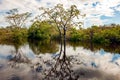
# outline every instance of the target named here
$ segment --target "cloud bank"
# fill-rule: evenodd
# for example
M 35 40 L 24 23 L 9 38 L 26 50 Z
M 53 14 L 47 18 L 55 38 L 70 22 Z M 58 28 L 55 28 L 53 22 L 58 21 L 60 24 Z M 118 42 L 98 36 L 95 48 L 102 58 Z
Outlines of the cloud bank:
M 114 17 L 116 17 L 116 13 L 117 15 L 119 11 L 120 13 L 120 0 L 11 0 L 13 1 L 9 0 L 0 0 L 0 25 L 1 25 L 6 21 L 4 21 L 5 11 L 15 8 L 18 8 L 20 12 L 29 12 L 33 13 L 33 16 L 37 15 L 39 12 L 38 8 L 42 6 L 43 7 L 52 7 L 59 3 L 64 4 L 64 8 L 65 6 L 66 8 L 73 4 L 76 5 L 81 12 L 86 14 L 86 17 L 84 23 L 85 21 L 85 25 L 83 26 L 87 26 L 87 27 L 95 24 L 96 25 L 101 25 L 107 23 L 107 22 L 112 23 L 114 22 L 110 22 L 108 18 L 101 19 L 101 17 L 108 17 L 112 19 Z

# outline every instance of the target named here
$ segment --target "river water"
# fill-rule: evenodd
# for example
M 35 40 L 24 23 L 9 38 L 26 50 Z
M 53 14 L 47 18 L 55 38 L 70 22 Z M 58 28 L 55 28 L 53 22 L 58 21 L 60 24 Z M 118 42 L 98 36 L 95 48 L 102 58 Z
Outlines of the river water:
M 15 44 L 16 45 L 10 44 L 0 44 L 0 80 L 120 80 L 120 46 L 118 45 L 110 45 L 108 46 L 98 45 L 87 43 L 67 43 L 66 49 L 67 48 L 66 61 L 58 60 L 57 59 L 60 54 L 59 53 L 59 49 L 60 45 L 56 42 L 49 41 L 45 41 L 45 42 L 28 42 L 21 45 Z

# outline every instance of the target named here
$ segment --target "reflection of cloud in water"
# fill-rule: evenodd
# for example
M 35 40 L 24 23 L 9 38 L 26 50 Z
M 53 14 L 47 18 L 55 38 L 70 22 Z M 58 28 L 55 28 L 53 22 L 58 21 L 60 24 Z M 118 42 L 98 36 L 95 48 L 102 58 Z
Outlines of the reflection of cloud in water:
M 118 54 L 112 54 L 108 52 L 106 52 L 102 49 L 99 51 L 93 52 L 89 50 L 87 50 L 82 47 L 77 47 L 75 51 L 72 48 L 72 47 L 67 46 L 67 55 L 72 58 L 72 62 L 71 60 L 72 65 L 73 75 L 80 77 L 80 80 L 96 79 L 99 80 L 120 80 L 120 76 L 119 78 L 120 72 L 120 55 Z M 0 80 L 5 80 L 9 78 L 11 79 L 12 76 L 16 78 L 21 78 L 21 80 L 33 80 L 34 77 L 41 79 L 42 75 L 43 76 L 42 72 L 49 69 L 51 65 L 55 64 L 55 61 L 52 57 L 58 56 L 58 54 L 42 54 L 36 55 L 30 50 L 29 45 L 26 45 L 20 48 L 27 57 L 31 60 L 30 63 L 17 63 L 16 62 L 15 67 L 8 66 L 12 63 L 15 63 L 13 62 L 8 62 L 2 59 L 1 57 L 10 55 L 11 54 L 10 51 L 15 49 L 12 47 L 8 47 L 6 48 L 11 48 L 6 51 L 5 48 L 0 46 Z M 40 70 L 40 72 L 36 72 L 36 70 Z M 37 67 L 40 66 L 39 68 Z M 5 53 L 7 54 L 4 54 Z
M 14 46 L 9 45 L 11 46 L 5 45 L 0 45 L 0 54 L 10 54 L 12 50 L 13 52 L 15 50 Z
M 31 68 L 27 66 L 29 65 L 24 64 L 19 64 L 20 67 L 19 68 L 17 67 L 15 68 L 7 67 L 4 69 L 0 71 L 0 80 L 29 80 L 33 80 L 32 76 L 33 78 L 33 72 L 32 74 L 31 69 Z M 16 78 L 17 76 L 17 79 Z
M 87 50 L 81 47 L 76 48 L 76 51 L 72 51 L 71 48 L 73 47 L 69 47 L 67 48 L 68 52 L 66 53 L 74 53 L 70 55 L 72 55 L 77 56 L 74 58 L 78 58 L 76 59 L 83 62 L 85 66 L 90 67 L 96 67 L 97 65 L 97 70 L 103 71 L 107 73 L 110 73 L 116 75 L 120 75 L 120 65 L 119 67 L 120 63 L 120 54 L 112 54 L 108 52 L 106 52 L 102 49 L 99 51 L 93 52 L 89 50 Z
M 35 58 L 35 54 L 33 52 L 30 48 L 29 45 L 24 45 L 24 46 L 20 48 L 25 55 L 30 58 Z
M 79 79 L 82 80 L 90 80 L 88 79 L 93 80 L 119 80 L 119 78 L 115 76 L 110 74 L 106 74 L 105 72 L 97 70 L 97 69 L 84 68 L 81 68 L 77 69 L 73 72 L 76 74 L 73 74 L 77 76 L 79 73 Z

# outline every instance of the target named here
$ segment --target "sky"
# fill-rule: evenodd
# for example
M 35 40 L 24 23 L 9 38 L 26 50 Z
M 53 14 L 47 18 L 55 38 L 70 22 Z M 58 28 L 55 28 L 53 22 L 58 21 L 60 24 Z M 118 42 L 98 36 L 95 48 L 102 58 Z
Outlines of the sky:
M 20 13 L 27 12 L 28 12 L 32 13 L 32 17 L 31 19 L 35 17 L 36 15 L 40 14 L 40 12 L 38 8 L 41 7 L 53 7 L 57 4 L 59 3 L 63 4 L 65 8 L 67 8 L 71 6 L 72 5 L 76 5 L 77 7 L 81 12 L 81 13 L 86 14 L 86 16 L 83 20 L 84 24 L 84 27 L 90 27 L 92 25 L 101 25 L 114 23 L 116 24 L 120 24 L 120 19 L 119 21 L 120 15 L 120 0 L 0 0 L 0 26 L 6 26 L 10 24 L 6 23 L 5 18 L 3 18 L 7 15 L 5 14 L 8 10 L 16 8 L 18 9 Z M 29 22 L 28 24 L 30 24 Z

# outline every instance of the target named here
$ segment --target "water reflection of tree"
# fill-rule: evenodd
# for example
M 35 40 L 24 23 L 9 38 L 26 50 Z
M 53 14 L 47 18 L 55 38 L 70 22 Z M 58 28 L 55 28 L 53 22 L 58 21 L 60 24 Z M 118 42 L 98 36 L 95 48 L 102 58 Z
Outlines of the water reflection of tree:
M 62 55 L 60 55 L 56 58 L 56 62 L 54 66 L 48 71 L 47 72 L 45 77 L 44 80 L 77 80 L 78 77 L 73 76 L 72 74 L 73 70 L 72 72 L 71 67 L 70 57 L 69 59 L 66 55 L 63 57 L 59 57 Z
M 59 49 L 59 48 L 56 42 L 54 41 L 47 40 L 43 41 L 29 41 L 29 45 L 31 49 L 32 49 L 35 54 L 46 53 L 56 53 Z
M 85 43 L 81 42 L 75 42 L 77 43 L 73 42 L 69 42 L 68 44 L 72 46 L 73 46 L 74 51 L 77 47 L 81 47 L 80 46 L 85 48 L 86 49 L 90 49 L 92 51 L 96 51 L 101 49 L 101 48 L 105 50 L 106 51 L 113 53 L 120 53 L 120 45 L 118 44 L 111 44 L 107 45 L 103 44 L 97 44 L 89 42 L 83 42 Z
M 28 40 L 24 40 L 20 42 L 10 41 L 4 41 L 0 42 L 1 45 L 9 45 L 14 46 L 15 50 L 16 54 L 17 53 L 19 48 L 28 42 L 26 41 Z
M 28 60 L 27 56 L 25 56 L 25 55 L 20 48 L 17 52 L 17 53 L 14 54 L 13 58 L 9 59 L 12 61 L 12 60 L 19 63 L 23 62 L 28 63 L 29 62 L 29 58 Z
M 10 58 L 9 59 L 9 63 L 10 67 L 15 68 L 15 67 L 19 67 L 19 63 L 30 63 L 30 61 L 28 57 L 23 53 L 21 49 L 19 49 L 12 53 L 13 55 L 9 56 Z M 17 51 L 17 52 L 16 53 L 16 51 Z

